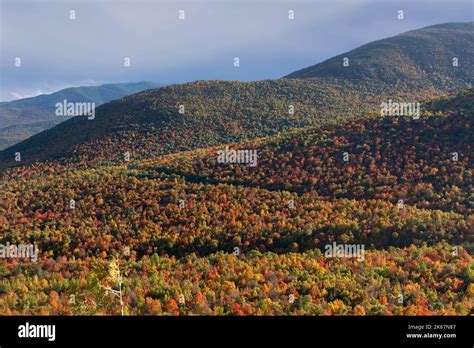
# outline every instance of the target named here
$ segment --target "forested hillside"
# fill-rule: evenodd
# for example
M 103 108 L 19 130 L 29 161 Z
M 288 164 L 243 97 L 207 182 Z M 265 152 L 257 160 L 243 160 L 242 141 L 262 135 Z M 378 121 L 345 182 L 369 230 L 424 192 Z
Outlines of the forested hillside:
M 370 115 L 359 119 L 293 132 L 286 135 L 235 145 L 234 149 L 255 149 L 258 154 L 258 166 L 254 167 L 235 164 L 218 164 L 216 152 L 224 146 L 182 154 L 170 155 L 156 160 L 144 161 L 144 166 L 157 171 L 164 170 L 169 173 L 184 175 L 191 180 L 216 181 L 277 190 L 285 190 L 297 193 L 314 192 L 321 198 L 382 199 L 395 203 L 399 200 L 425 208 L 455 211 L 464 214 L 473 212 L 473 169 L 472 164 L 474 139 L 473 120 L 474 90 L 470 89 L 453 95 L 427 101 L 420 118 Z
M 232 145 L 235 149 L 257 149 L 258 165 L 216 163 L 218 147 L 197 150 L 112 165 L 49 162 L 5 170 L 0 185 L 0 235 L 4 244 L 33 243 L 40 249 L 37 262 L 7 258 L 0 266 L 0 314 L 119 314 L 121 310 L 118 300 L 104 293 L 105 286 L 118 286 L 110 276 L 115 268 L 123 272 L 123 298 L 125 314 L 232 314 L 389 315 L 470 314 L 474 294 L 472 249 L 474 220 L 472 209 L 472 90 L 428 101 L 419 119 L 371 114 L 366 117 Z M 328 257 L 324 250 L 333 243 L 363 245 L 365 252 L 355 257 Z M 452 152 L 458 152 L 458 159 L 453 161 Z M 344 161 L 344 151 L 350 156 Z
M 74 117 L 49 130 L 36 135 L 0 153 L 3 166 L 19 164 L 13 161 L 15 152 L 22 153 L 22 163 L 29 163 L 37 159 L 62 158 L 76 160 L 97 161 L 97 154 L 112 161 L 123 156 L 124 152 L 130 151 L 134 156 L 144 157 L 239 141 L 278 133 L 282 131 L 313 125 L 332 120 L 354 116 L 379 107 L 379 100 L 373 96 L 374 91 L 365 91 L 364 87 L 357 88 L 348 82 L 331 79 L 309 82 L 283 79 L 253 82 L 203 81 L 166 87 L 148 91 L 98 107 L 93 121 L 83 117 Z M 402 90 L 396 94 L 409 94 Z

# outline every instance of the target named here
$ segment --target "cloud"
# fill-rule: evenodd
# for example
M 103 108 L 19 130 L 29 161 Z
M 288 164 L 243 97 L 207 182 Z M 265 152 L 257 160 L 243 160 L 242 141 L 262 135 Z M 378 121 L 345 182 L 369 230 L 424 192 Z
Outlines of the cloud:
M 6 96 L 5 101 L 9 101 L 13 100 L 33 97 L 44 94 L 50 94 L 63 89 L 71 87 L 88 86 L 95 86 L 99 85 L 103 83 L 107 83 L 109 81 L 84 80 L 79 81 L 65 82 L 58 82 L 54 83 L 48 82 L 44 83 L 40 83 L 40 87 L 35 89 L 27 88 L 18 88 L 11 91 L 10 95 Z
M 13 99 L 21 99 L 25 98 L 34 97 L 43 94 L 47 94 L 47 92 L 41 90 L 37 90 L 34 92 L 28 92 L 24 91 L 16 92 L 11 92 L 11 96 L 15 98 Z

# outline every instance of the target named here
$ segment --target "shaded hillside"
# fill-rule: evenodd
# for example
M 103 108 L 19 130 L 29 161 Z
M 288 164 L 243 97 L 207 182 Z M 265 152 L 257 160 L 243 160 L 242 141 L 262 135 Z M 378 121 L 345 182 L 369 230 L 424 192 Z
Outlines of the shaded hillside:
M 378 104 L 378 100 L 369 96 L 362 96 L 350 83 L 327 80 L 308 83 L 304 81 L 276 80 L 252 82 L 202 81 L 150 90 L 103 105 L 96 109 L 95 120 L 89 120 L 85 117 L 74 117 L 51 129 L 37 135 L 0 153 L 0 160 L 5 161 L 12 160 L 15 152 L 21 152 L 24 164 L 36 159 L 49 159 L 61 156 L 70 157 L 85 157 L 89 160 L 95 160 L 100 156 L 105 160 L 116 160 L 129 150 L 134 156 L 153 155 L 250 139 L 278 133 L 284 130 L 318 124 L 324 119 L 335 119 L 341 116 L 348 117 Z M 294 106 L 294 114 L 289 113 L 290 104 Z M 179 113 L 182 104 L 184 113 Z
M 105 84 L 98 86 L 76 87 L 68 88 L 49 94 L 7 102 L 0 103 L 0 150 L 19 142 L 46 129 L 48 129 L 68 118 L 67 116 L 59 116 L 55 115 L 55 103 L 62 103 L 65 99 L 69 102 L 94 102 L 97 106 L 122 97 L 143 91 L 144 90 L 159 87 L 157 83 L 144 81 L 145 82 Z
M 341 77 L 351 80 L 368 81 L 377 80 L 384 84 L 403 86 L 411 88 L 424 88 L 428 86 L 444 89 L 454 89 L 474 85 L 474 22 L 466 23 L 450 23 L 436 25 L 408 32 L 389 38 L 373 42 L 315 65 L 297 71 L 286 76 L 288 78 L 300 78 Z M 343 67 L 343 61 L 345 57 L 349 58 L 349 66 Z M 458 57 L 458 67 L 453 67 L 453 57 Z
M 396 203 L 400 200 L 420 207 L 473 214 L 474 190 L 473 181 L 474 135 L 473 129 L 474 111 L 474 89 L 433 100 L 424 105 L 425 110 L 418 121 L 408 117 L 375 116 L 352 120 L 335 125 L 321 126 L 266 140 L 262 140 L 234 145 L 234 149 L 255 149 L 258 155 L 258 164 L 255 168 L 247 165 L 218 163 L 217 151 L 223 146 L 184 154 L 178 154 L 144 162 L 145 167 L 158 172 L 163 170 L 185 176 L 190 180 L 208 182 L 222 182 L 304 193 L 315 192 L 321 198 L 381 199 Z

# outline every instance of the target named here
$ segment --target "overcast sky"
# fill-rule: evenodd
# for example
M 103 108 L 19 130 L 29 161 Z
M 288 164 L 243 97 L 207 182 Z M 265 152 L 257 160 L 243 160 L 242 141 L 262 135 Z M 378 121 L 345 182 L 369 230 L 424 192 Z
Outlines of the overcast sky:
M 0 100 L 5 101 L 48 93 L 71 86 L 147 80 L 165 83 L 174 83 L 205 79 L 257 80 L 281 77 L 293 71 L 322 61 L 328 58 L 372 41 L 438 23 L 473 21 L 473 0 L 272 0 L 233 1 L 217 0 L 171 1 L 151 0 L 96 0 L 0 0 L 1 31 L 0 50 L 1 79 Z M 240 68 L 234 68 L 234 57 L 240 57 Z M 124 67 L 124 57 L 130 57 L 131 67 Z M 398 10 L 404 10 L 404 20 L 397 19 Z M 295 20 L 288 19 L 288 10 L 294 10 Z M 179 10 L 185 10 L 185 20 L 179 20 Z M 75 10 L 76 19 L 70 20 L 70 10 Z M 15 67 L 16 57 L 21 58 L 21 67 Z

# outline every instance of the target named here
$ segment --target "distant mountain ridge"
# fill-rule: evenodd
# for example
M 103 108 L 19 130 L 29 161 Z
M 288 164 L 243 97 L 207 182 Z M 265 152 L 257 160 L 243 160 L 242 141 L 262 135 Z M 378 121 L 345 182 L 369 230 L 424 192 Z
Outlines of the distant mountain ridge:
M 342 77 L 352 80 L 367 80 L 376 79 L 391 85 L 406 84 L 412 88 L 427 87 L 455 89 L 461 87 L 469 87 L 474 84 L 474 21 L 465 23 L 452 23 L 440 24 L 406 32 L 392 37 L 372 42 L 340 55 L 331 58 L 321 63 L 294 72 L 284 77 L 304 79 L 327 77 Z M 344 66 L 344 58 L 348 59 L 348 66 Z M 455 66 L 453 59 L 457 59 L 457 66 Z
M 98 86 L 85 86 L 68 88 L 49 94 L 43 94 L 38 96 L 0 103 L 0 149 L 5 148 L 25 139 L 32 135 L 40 132 L 62 122 L 69 117 L 60 117 L 55 115 L 55 104 L 64 100 L 71 102 L 94 102 L 96 106 L 106 103 L 112 100 L 150 89 L 162 86 L 156 82 L 142 81 L 140 82 L 103 84 Z

